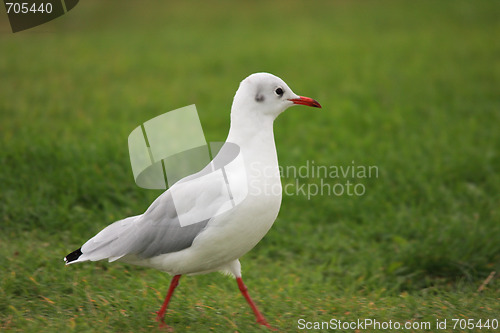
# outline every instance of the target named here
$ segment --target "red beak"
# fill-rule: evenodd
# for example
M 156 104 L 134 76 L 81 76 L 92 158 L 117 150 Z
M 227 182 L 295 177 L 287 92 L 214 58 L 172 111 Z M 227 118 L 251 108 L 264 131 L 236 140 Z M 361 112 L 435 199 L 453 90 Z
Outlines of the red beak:
M 299 98 L 293 99 L 288 99 L 291 101 L 295 104 L 302 105 L 310 106 L 313 107 L 322 108 L 320 104 L 315 100 L 311 98 L 307 97 L 299 96 Z

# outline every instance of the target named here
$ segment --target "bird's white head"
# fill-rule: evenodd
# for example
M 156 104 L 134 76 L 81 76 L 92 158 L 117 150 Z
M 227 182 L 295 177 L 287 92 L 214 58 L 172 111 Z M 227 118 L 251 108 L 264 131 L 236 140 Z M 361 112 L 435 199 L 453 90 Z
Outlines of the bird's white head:
M 293 92 L 283 80 L 276 76 L 268 73 L 253 73 L 242 81 L 234 97 L 232 109 L 232 113 L 237 112 L 255 112 L 261 115 L 269 116 L 274 119 L 289 107 L 295 105 L 305 105 L 313 107 L 321 108 L 321 105 L 316 101 L 310 98 L 297 95 Z

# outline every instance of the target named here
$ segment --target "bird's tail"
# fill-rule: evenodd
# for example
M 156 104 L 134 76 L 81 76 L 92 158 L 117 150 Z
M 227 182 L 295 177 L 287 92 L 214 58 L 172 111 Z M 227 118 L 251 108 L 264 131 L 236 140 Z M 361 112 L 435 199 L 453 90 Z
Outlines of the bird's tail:
M 80 248 L 76 250 L 67 255 L 64 259 L 64 260 L 66 264 L 67 265 L 77 260 L 82 254 L 81 248 Z
M 64 259 L 66 265 L 79 262 L 89 261 L 96 261 L 106 259 L 113 261 L 117 260 L 129 253 L 128 248 L 133 243 L 133 239 L 136 235 L 134 229 L 137 216 L 133 216 L 116 222 L 108 226 L 88 241 L 78 249 L 67 255 Z

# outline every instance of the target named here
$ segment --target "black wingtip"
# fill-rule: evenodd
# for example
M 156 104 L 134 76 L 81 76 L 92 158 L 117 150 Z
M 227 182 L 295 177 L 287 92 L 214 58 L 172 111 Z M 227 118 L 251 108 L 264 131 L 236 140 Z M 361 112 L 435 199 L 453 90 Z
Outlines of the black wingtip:
M 68 264 L 76 260 L 82 255 L 81 248 L 80 248 L 76 250 L 67 255 L 64 259 L 66 263 L 67 264 Z

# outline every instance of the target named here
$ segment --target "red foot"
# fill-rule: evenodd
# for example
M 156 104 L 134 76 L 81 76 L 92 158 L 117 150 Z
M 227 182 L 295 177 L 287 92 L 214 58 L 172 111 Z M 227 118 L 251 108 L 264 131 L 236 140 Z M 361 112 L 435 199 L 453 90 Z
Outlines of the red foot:
M 159 328 L 167 331 L 168 332 L 174 332 L 174 328 L 168 325 L 164 322 L 164 314 L 162 315 L 161 316 L 160 311 L 156 312 L 157 315 L 156 320 L 159 324 Z
M 241 276 L 236 278 L 238 286 L 241 292 L 249 304 L 253 311 L 255 315 L 258 324 L 265 326 L 269 329 L 274 331 L 278 330 L 269 325 L 265 318 L 263 316 L 257 308 L 257 307 L 251 298 L 248 293 L 248 289 L 247 288 L 243 282 Z
M 269 324 L 268 323 L 263 317 L 261 321 L 258 320 L 257 323 L 266 327 L 270 330 L 273 331 L 277 331 L 279 330 L 273 327 Z
M 172 280 L 166 297 L 164 302 L 161 308 L 156 314 L 157 314 L 156 321 L 159 322 L 159 327 L 167 329 L 170 333 L 174 331 L 172 327 L 168 326 L 164 321 L 164 317 L 169 303 L 174 291 L 178 284 L 179 278 L 180 280 L 181 275 L 175 275 Z

